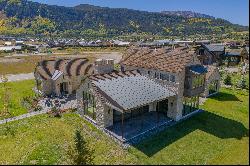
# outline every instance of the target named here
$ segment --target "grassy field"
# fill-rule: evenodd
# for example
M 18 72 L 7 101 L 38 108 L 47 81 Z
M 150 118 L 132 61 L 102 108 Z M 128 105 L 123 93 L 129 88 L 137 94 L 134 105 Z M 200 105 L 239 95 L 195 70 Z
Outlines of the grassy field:
M 156 136 L 143 142 L 129 151 L 146 164 L 249 164 L 249 157 L 248 159 L 249 151 L 248 147 L 249 145 L 249 111 L 248 113 L 249 105 L 248 101 L 249 97 L 247 92 L 237 91 L 222 89 L 220 94 L 214 97 L 208 99 L 202 107 L 206 111 L 187 120 L 173 127 L 172 127 Z
M 1 59 L 5 59 L 3 58 L 0 53 L 0 75 L 7 74 L 12 74 L 27 73 L 34 72 L 35 67 L 39 61 L 44 60 L 50 60 L 58 58 L 62 56 L 73 55 L 78 55 L 82 56 L 87 57 L 91 60 L 95 59 L 97 54 L 96 53 L 100 54 L 102 52 L 120 52 L 124 50 L 126 48 L 120 47 L 109 48 L 93 47 L 85 47 L 79 48 L 75 47 L 77 48 L 67 48 L 62 50 L 58 50 L 56 49 L 52 52 L 56 54 L 46 55 L 39 56 L 41 55 L 23 56 L 17 56 L 9 58 L 10 62 L 2 62 Z M 17 61 L 11 62 L 11 59 L 18 60 L 20 61 Z
M 34 96 L 34 91 L 33 93 L 32 89 L 35 85 L 35 81 L 33 80 L 24 80 L 26 81 L 10 82 L 9 82 L 6 84 L 9 89 L 8 91 L 10 96 L 10 101 L 9 110 L 11 114 L 10 116 L 15 116 L 22 114 L 27 113 L 27 110 L 21 104 L 23 97 L 32 96 Z M 3 94 L 4 90 L 3 87 L 3 83 L 0 83 L 0 112 L 3 111 Z M 0 119 L 6 118 L 9 117 L 9 115 L 6 117 L 7 116 L 2 116 L 2 118 L 0 114 Z
M 82 129 L 84 137 L 94 151 L 94 164 L 134 164 L 136 160 L 133 155 L 124 150 L 117 144 L 109 140 L 109 138 L 101 133 L 92 126 L 86 122 L 76 114 L 65 114 L 60 118 L 56 118 L 48 117 L 48 115 L 41 115 L 9 124 L 7 125 L 13 132 L 7 132 L 6 125 L 0 125 L 0 164 L 67 164 L 71 162 L 67 154 L 68 148 L 73 145 L 74 132 L 78 128 Z
M 249 104 L 248 102 L 249 96 L 247 92 L 232 90 L 223 88 L 220 94 L 214 97 L 209 98 L 202 107 L 206 111 L 174 126 L 142 142 L 138 145 L 130 148 L 128 150 L 124 150 L 105 135 L 86 122 L 81 118 L 74 114 L 65 114 L 60 118 L 52 118 L 47 115 L 42 115 L 10 123 L 6 125 L 0 125 L 0 155 L 0 164 L 68 164 L 70 161 L 67 155 L 67 148 L 73 144 L 74 131 L 80 127 L 86 140 L 94 150 L 94 163 L 97 164 L 249 164 L 249 148 L 248 150 L 249 142 Z
M 17 58 L 21 60 L 18 62 L 12 62 L 4 63 L 0 63 L 0 75 L 7 74 L 14 74 L 25 73 L 29 73 L 34 72 L 35 66 L 38 64 L 36 63 L 42 60 L 40 59 L 53 59 L 53 58 L 46 57 L 44 56 L 41 58 L 41 56 L 31 56 L 29 57 L 19 57 Z

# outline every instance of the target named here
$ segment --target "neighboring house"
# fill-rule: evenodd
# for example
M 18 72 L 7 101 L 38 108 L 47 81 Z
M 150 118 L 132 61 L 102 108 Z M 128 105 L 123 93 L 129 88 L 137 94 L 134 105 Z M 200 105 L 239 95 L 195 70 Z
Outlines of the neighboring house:
M 221 78 L 220 76 L 219 69 L 217 67 L 213 66 L 209 65 L 211 66 L 207 66 L 207 71 L 208 71 L 206 75 L 205 89 L 204 93 L 202 93 L 201 97 L 208 97 L 218 93 L 220 89 L 220 82 Z
M 249 47 L 244 47 L 241 52 L 241 56 L 242 56 L 244 60 L 249 60 Z
M 224 45 L 220 44 L 201 44 L 201 46 L 196 50 L 196 54 L 197 54 L 199 59 L 203 65 L 211 65 L 215 63 L 215 64 L 220 65 L 222 64 L 224 53 L 225 55 L 225 49 Z
M 36 79 L 38 89 L 42 91 L 44 95 L 53 95 L 60 96 L 66 94 L 74 94 L 77 89 L 78 89 L 80 85 L 82 80 L 88 75 L 93 73 L 93 64 L 90 63 L 88 59 L 84 58 L 77 58 L 73 59 L 66 59 L 48 60 L 40 61 L 36 67 L 34 74 Z
M 22 47 L 20 46 L 2 46 L 4 47 L 0 47 L 0 52 L 8 52 L 21 51 L 22 49 Z
M 245 48 L 237 49 L 232 49 L 226 50 L 226 54 L 225 52 L 223 59 L 227 66 L 235 66 L 242 62 L 247 62 L 249 58 L 249 52 L 248 54 L 249 48 L 250 47 L 243 47 Z
M 24 41 L 15 41 L 15 45 L 18 46 L 23 46 L 24 45 Z
M 12 44 L 12 42 L 11 41 L 7 41 L 3 44 L 6 46 L 11 46 Z
M 35 70 L 34 74 L 36 79 L 37 85 L 45 95 L 54 95 L 59 96 L 67 94 L 75 94 L 77 90 L 86 77 L 93 74 L 100 74 L 104 72 L 112 72 L 114 69 L 114 59 L 97 59 L 95 63 L 91 63 L 88 59 L 84 58 L 75 58 L 73 59 L 65 59 L 49 60 L 45 60 L 38 63 Z
M 223 59 L 228 67 L 231 66 L 235 66 L 239 64 L 242 60 L 243 59 L 240 52 L 238 51 L 236 52 L 235 50 L 234 52 L 230 51 L 231 52 L 226 52 Z
M 32 51 L 38 51 L 39 47 L 39 45 L 31 44 L 26 44 L 26 49 Z

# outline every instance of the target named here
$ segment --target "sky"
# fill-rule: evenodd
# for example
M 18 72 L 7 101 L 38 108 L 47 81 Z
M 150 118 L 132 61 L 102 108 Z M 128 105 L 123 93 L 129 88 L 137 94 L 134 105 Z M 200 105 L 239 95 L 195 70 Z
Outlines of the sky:
M 159 12 L 164 10 L 171 11 L 192 11 L 210 15 L 218 18 L 222 18 L 236 24 L 245 25 L 249 26 L 249 0 L 31 0 L 34 1 L 53 5 L 66 6 L 70 7 L 82 4 L 89 4 L 103 7 L 118 8 L 124 8 L 140 10 L 146 11 Z

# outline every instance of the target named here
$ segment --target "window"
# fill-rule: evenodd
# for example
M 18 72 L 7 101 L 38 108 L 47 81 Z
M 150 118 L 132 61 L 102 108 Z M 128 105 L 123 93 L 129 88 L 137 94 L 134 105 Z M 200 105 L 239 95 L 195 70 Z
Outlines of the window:
M 170 81 L 173 82 L 175 82 L 175 76 L 173 75 L 170 76 Z
M 162 75 L 162 78 L 160 79 L 165 80 L 169 81 L 169 75 L 165 73 L 160 75 Z
M 160 79 L 164 80 L 164 74 L 160 73 Z
M 93 95 L 89 93 L 84 91 L 83 94 L 83 100 L 84 110 L 84 114 L 93 119 L 95 119 L 96 115 L 95 114 L 96 107 L 96 103 L 95 99 Z
M 124 66 L 121 66 L 121 71 L 124 72 L 125 70 Z
M 148 71 L 148 75 L 152 74 L 150 73 L 152 72 Z
M 199 109 L 199 96 L 194 96 L 192 97 L 184 97 L 183 102 L 183 108 L 182 115 L 184 116 L 198 109 Z
M 159 73 L 155 72 L 155 78 L 159 79 Z

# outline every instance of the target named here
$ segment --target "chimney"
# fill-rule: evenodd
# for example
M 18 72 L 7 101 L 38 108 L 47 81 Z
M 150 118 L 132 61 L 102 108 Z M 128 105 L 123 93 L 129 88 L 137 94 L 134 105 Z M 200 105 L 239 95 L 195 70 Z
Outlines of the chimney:
M 95 62 L 94 66 L 95 70 L 96 75 L 97 74 L 101 74 L 110 73 L 114 71 L 114 59 L 97 59 Z

